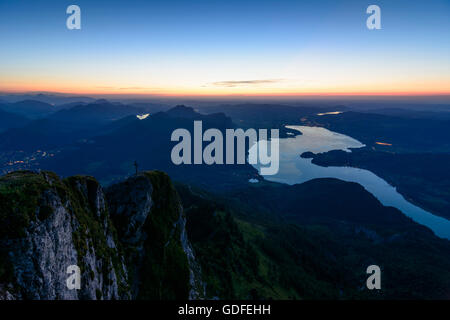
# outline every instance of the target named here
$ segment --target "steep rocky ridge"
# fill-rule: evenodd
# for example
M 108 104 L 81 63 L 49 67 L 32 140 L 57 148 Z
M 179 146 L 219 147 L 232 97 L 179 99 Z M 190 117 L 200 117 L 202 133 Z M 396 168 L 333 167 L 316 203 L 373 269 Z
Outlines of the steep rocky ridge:
M 93 177 L 77 176 L 62 180 L 51 172 L 34 173 L 26 171 L 12 173 L 0 178 L 0 299 L 119 299 L 142 298 L 197 298 L 201 296 L 199 273 L 192 250 L 186 237 L 184 213 L 168 176 L 159 172 L 149 172 L 129 179 L 108 189 L 107 197 L 98 182 Z M 67 268 L 76 264 L 81 270 L 81 290 L 68 289 L 66 283 L 68 277 Z
M 106 192 L 112 218 L 115 224 L 124 247 L 126 259 L 129 266 L 129 277 L 134 299 L 184 299 L 188 297 L 194 299 L 204 296 L 201 279 L 200 268 L 196 262 L 192 248 L 187 238 L 186 229 L 186 220 L 179 197 L 168 176 L 164 172 L 155 171 L 144 173 L 131 177 L 125 181 L 108 188 Z

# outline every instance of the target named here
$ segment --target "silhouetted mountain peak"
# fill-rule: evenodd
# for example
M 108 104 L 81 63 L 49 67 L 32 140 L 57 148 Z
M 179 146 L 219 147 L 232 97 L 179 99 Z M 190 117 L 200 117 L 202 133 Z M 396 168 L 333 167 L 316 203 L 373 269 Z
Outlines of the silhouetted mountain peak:
M 31 106 L 36 107 L 38 106 L 46 108 L 52 108 L 52 105 L 41 101 L 36 100 L 32 100 L 28 99 L 29 100 L 25 100 L 14 103 L 15 106 Z
M 27 124 L 30 120 L 26 118 L 26 117 L 19 114 L 11 113 L 0 109 L 0 132 L 1 132 L 7 129 L 21 127 Z
M 6 103 L 2 105 L 2 109 L 8 112 L 19 114 L 32 118 L 37 117 L 41 117 L 50 114 L 55 111 L 55 107 L 50 104 L 43 102 L 35 100 L 24 100 L 19 102 L 11 103 Z
M 108 100 L 104 99 L 99 99 L 95 101 L 91 104 L 111 104 Z
M 178 105 L 165 112 L 170 116 L 187 118 L 197 117 L 199 114 L 191 107 L 190 107 L 183 105 Z

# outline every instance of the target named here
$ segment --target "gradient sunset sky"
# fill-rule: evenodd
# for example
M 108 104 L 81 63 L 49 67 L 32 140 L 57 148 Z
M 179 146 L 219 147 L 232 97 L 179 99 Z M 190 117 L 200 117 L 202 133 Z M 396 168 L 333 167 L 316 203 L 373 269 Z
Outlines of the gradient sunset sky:
M 183 95 L 227 95 L 236 94 L 263 95 L 304 94 L 450 94 L 450 0 L 405 1 L 401 0 L 378 1 L 224 0 L 95 1 L 91 0 L 54 1 L 32 0 L 0 0 L 0 92 L 46 91 L 72 93 L 128 93 Z M 81 7 L 82 30 L 67 30 L 66 25 L 66 8 L 73 3 Z M 366 7 L 375 3 L 381 7 L 381 30 L 367 30 L 366 25 Z

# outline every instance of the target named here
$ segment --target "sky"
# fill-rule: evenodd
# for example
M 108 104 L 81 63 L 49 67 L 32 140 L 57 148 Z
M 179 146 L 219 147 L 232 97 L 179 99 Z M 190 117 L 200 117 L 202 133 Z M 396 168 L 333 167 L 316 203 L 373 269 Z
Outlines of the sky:
M 405 94 L 450 94 L 450 0 L 404 1 L 355 1 L 221 0 L 96 1 L 92 0 L 0 0 L 0 92 L 27 92 L 36 91 L 95 94 L 227 95 L 252 95 L 355 94 Z M 367 6 L 377 4 L 381 10 L 381 30 L 369 30 L 366 26 Z M 67 7 L 74 4 L 81 8 L 81 30 L 70 30 L 66 28 Z

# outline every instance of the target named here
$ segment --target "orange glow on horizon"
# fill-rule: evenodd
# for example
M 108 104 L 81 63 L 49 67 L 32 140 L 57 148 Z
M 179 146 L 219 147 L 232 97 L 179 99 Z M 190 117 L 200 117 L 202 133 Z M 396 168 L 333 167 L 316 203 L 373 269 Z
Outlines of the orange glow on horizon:
M 232 74 L 226 76 L 209 74 L 194 74 L 190 76 L 185 76 L 181 73 L 168 74 L 164 77 L 157 77 L 151 74 L 147 77 L 131 74 L 126 74 L 123 78 L 119 78 L 115 75 L 103 75 L 85 79 L 81 76 L 70 77 L 56 73 L 43 76 L 35 75 L 31 76 L 10 74 L 0 75 L 0 92 L 18 93 L 29 92 L 54 92 L 80 95 L 124 95 L 182 97 L 190 96 L 207 97 L 217 96 L 230 97 L 246 96 L 251 97 L 269 97 L 322 96 L 405 96 L 450 95 L 450 76 L 429 76 L 408 78 L 403 75 L 396 77 L 379 77 L 367 78 L 357 74 L 348 75 L 340 71 L 333 75 L 313 73 L 314 79 L 310 81 L 299 80 L 294 77 L 256 77 L 237 75 L 234 78 Z M 267 79 L 265 80 L 251 80 L 253 79 Z
M 231 97 L 286 97 L 329 96 L 450 96 L 450 90 L 416 91 L 397 91 L 393 90 L 387 91 L 346 91 L 324 90 L 289 92 L 281 92 L 266 90 L 266 92 L 254 91 L 229 93 L 217 90 L 207 92 L 199 90 L 172 90 L 150 91 L 102 90 L 54 88 L 30 88 L 2 89 L 0 87 L 0 92 L 8 94 L 31 93 L 44 93 L 42 92 L 76 95 L 119 95 L 154 96 L 183 97 L 189 96 L 210 97 L 216 96 Z
M 221 87 L 194 84 L 165 86 L 161 85 L 135 86 L 126 86 L 122 83 L 101 86 L 97 83 L 89 83 L 81 81 L 65 81 L 61 79 L 61 83 L 45 82 L 16 81 L 6 85 L 0 85 L 0 92 L 7 93 L 29 93 L 50 92 L 77 95 L 119 95 L 156 96 L 178 97 L 187 96 L 210 97 L 214 96 L 233 97 L 258 97 L 264 97 L 327 96 L 439 96 L 450 95 L 450 81 L 430 81 L 423 83 L 414 82 L 410 83 L 399 82 L 395 83 L 355 84 L 349 84 L 338 86 L 328 86 L 304 87 L 285 83 L 274 86 L 245 86 Z

